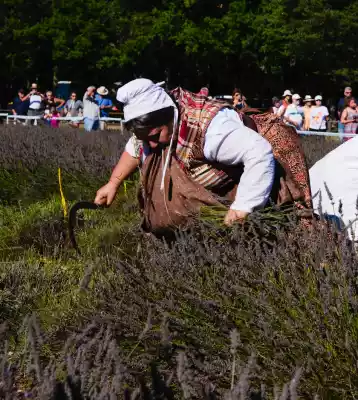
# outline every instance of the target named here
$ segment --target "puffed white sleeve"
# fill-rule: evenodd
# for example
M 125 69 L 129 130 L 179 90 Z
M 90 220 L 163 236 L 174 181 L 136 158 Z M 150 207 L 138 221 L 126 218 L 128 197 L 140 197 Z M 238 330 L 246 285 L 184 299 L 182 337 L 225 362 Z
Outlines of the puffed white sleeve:
M 234 110 L 228 109 L 224 109 L 217 114 L 209 125 L 205 138 L 204 153 L 205 157 L 210 161 L 216 162 L 231 166 L 237 165 L 241 163 L 244 165 L 244 171 L 239 182 L 235 199 L 230 208 L 236 210 L 251 212 L 256 209 L 264 207 L 268 201 L 274 180 L 275 164 L 271 146 L 268 141 L 259 134 L 244 125 L 239 116 Z
M 136 158 L 140 158 L 140 153 L 139 155 L 136 146 L 136 140 L 134 136 L 132 136 L 128 141 L 125 147 L 125 151 L 131 155 L 132 157 Z
M 129 153 L 132 157 L 139 159 L 141 163 L 143 163 L 150 152 L 150 150 L 148 146 L 140 140 L 139 140 L 133 135 L 128 141 L 125 147 L 125 151 Z

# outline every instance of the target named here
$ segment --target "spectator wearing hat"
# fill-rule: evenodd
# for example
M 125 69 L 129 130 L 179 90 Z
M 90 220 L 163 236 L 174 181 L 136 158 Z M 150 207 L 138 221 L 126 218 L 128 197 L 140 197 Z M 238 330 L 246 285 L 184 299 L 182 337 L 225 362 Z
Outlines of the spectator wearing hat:
M 286 109 L 283 118 L 284 122 L 288 125 L 292 126 L 298 130 L 302 130 L 303 118 L 303 111 L 301 105 L 300 107 L 300 102 L 301 98 L 299 94 L 294 94 L 292 97 L 292 104 L 289 104 Z
M 109 117 L 109 111 L 113 108 L 113 104 L 112 100 L 107 96 L 109 92 L 107 88 L 103 86 L 102 86 L 97 89 L 97 95 L 96 93 L 95 99 L 100 108 L 100 117 Z M 105 122 L 104 121 L 100 121 L 100 126 L 101 130 L 103 130 L 105 126 Z
M 327 130 L 327 121 L 329 117 L 329 112 L 327 108 L 327 107 L 322 105 L 322 100 L 323 100 L 321 95 L 317 95 L 315 98 L 315 106 L 311 107 L 309 130 L 315 132 L 326 132 Z
M 99 129 L 100 108 L 98 104 L 95 99 L 96 86 L 89 86 L 86 91 L 83 98 L 83 108 L 84 126 L 85 130 L 89 132 L 90 131 Z
M 111 99 L 108 96 L 109 91 L 106 87 L 102 86 L 97 89 L 97 94 L 95 95 L 95 99 L 100 108 L 100 116 L 103 117 L 108 117 L 110 109 L 113 107 L 113 103 Z
M 288 105 L 292 103 L 292 94 L 290 90 L 285 90 L 282 96 L 283 99 L 280 107 L 277 113 L 277 116 L 281 118 L 282 117 L 284 116 L 286 109 L 288 106 Z
M 311 110 L 314 100 L 310 95 L 306 95 L 303 101 L 304 105 L 303 108 L 304 122 L 303 127 L 304 131 L 309 131 L 310 125 L 310 116 Z
M 36 83 L 31 84 L 31 89 L 30 91 L 27 95 L 22 98 L 22 101 L 25 101 L 29 100 L 29 106 L 27 114 L 31 117 L 42 117 L 43 113 L 43 104 L 44 96 L 38 91 L 38 87 Z M 37 124 L 37 120 L 35 120 L 33 124 Z

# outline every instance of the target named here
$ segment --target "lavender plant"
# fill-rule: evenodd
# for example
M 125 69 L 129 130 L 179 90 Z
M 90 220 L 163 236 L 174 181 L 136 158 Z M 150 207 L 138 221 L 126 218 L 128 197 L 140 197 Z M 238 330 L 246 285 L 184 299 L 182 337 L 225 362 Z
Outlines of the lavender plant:
M 240 226 L 232 230 L 219 228 L 208 222 L 196 224 L 195 229 L 178 232 L 171 243 L 141 233 L 135 207 L 135 184 L 121 192 L 113 208 L 84 214 L 76 231 L 81 252 L 80 256 L 68 245 L 56 178 L 57 167 L 62 167 L 64 192 L 68 200 L 85 199 L 94 194 L 95 186 L 105 180 L 127 140 L 118 133 L 96 133 L 88 135 L 81 131 L 18 128 L 0 127 L 3 146 L 0 156 L 0 236 L 2 243 L 0 254 L 0 333 L 0 397 L 9 399 L 21 397 L 67 399 L 196 399 L 288 399 L 309 398 L 350 399 L 358 396 L 356 373 L 357 358 L 357 256 L 350 243 L 322 224 L 308 231 L 293 223 L 275 224 L 275 241 L 266 243 L 259 234 L 272 230 L 272 220 L 262 218 L 257 221 L 258 235 Z M 307 137 L 303 143 L 312 164 L 335 144 Z

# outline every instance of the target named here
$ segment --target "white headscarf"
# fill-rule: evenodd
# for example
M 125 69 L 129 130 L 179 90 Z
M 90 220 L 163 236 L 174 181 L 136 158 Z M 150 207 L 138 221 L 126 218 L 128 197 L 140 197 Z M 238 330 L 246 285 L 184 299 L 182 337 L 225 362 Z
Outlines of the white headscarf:
M 142 78 L 131 81 L 117 90 L 117 100 L 123 104 L 124 104 L 124 118 L 126 122 L 146 114 L 171 106 L 176 107 L 172 99 L 159 84 L 155 84 L 149 79 Z
M 123 104 L 124 118 L 126 122 L 152 112 L 171 106 L 174 108 L 174 113 L 173 134 L 176 130 L 178 119 L 178 110 L 174 102 L 160 85 L 164 82 L 155 85 L 150 79 L 141 78 L 131 81 L 117 90 L 117 100 Z M 174 140 L 174 133 L 171 138 L 169 148 L 164 166 L 160 189 L 164 191 L 164 185 L 165 175 L 168 167 Z

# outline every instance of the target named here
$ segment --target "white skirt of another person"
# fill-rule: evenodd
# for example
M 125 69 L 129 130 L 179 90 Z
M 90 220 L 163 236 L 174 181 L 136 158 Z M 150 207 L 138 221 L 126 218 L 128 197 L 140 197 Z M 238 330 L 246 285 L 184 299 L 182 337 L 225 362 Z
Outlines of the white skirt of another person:
M 358 212 L 357 208 L 358 190 L 358 137 L 344 143 L 329 153 L 315 164 L 309 171 L 314 210 L 318 215 L 321 210 L 330 220 L 341 219 L 348 234 L 351 239 L 358 241 Z M 342 204 L 342 217 L 339 212 L 339 207 L 340 201 Z M 325 186 L 326 183 L 328 191 Z

